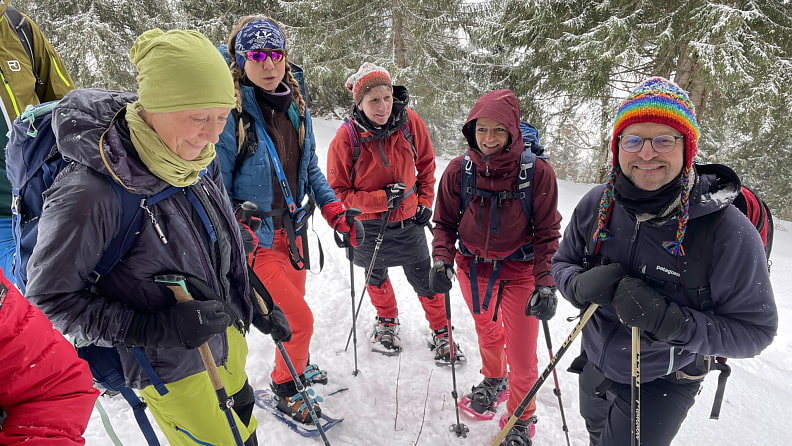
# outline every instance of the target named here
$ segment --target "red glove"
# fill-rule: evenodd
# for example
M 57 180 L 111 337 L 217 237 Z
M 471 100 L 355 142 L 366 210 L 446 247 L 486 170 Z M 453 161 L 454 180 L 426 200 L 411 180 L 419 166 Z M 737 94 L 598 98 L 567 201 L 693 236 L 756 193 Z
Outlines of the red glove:
M 352 215 L 348 215 L 347 211 L 341 201 L 336 201 L 327 204 L 321 208 L 321 213 L 331 227 L 337 232 L 342 234 L 347 241 L 354 247 L 358 247 L 363 242 L 364 231 L 360 222 Z

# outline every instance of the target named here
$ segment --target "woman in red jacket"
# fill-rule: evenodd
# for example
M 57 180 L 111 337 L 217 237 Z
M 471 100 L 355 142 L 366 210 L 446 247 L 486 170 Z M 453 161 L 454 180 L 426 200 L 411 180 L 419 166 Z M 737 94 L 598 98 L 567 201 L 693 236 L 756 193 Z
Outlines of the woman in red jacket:
M 93 380 L 87 364 L 77 357 L 74 347 L 56 330 L 42 312 L 32 306 L 3 275 L 0 290 L 0 408 L 4 414 L 0 427 L 0 445 L 23 444 L 27 446 L 64 446 L 83 445 L 85 441 L 82 436 L 87 426 L 93 406 L 99 394 L 93 386 Z
M 433 147 L 425 124 L 413 110 L 407 108 L 408 94 L 405 87 L 393 85 L 389 74 L 385 69 L 366 62 L 346 81 L 346 87 L 353 92 L 352 116 L 337 132 L 328 149 L 328 182 L 347 208 L 358 208 L 364 213 L 358 217 L 363 222 L 365 237 L 363 244 L 353 250 L 355 264 L 371 272 L 366 289 L 377 314 L 372 349 L 390 356 L 402 351 L 398 336 L 398 310 L 395 294 L 388 276 L 388 267 L 401 266 L 407 279 L 419 298 L 432 331 L 436 361 L 445 362 L 450 360 L 443 296 L 431 292 L 428 279 L 431 266 L 424 227 L 431 218 L 435 179 L 435 164 Z M 380 233 L 383 237 L 375 259 L 374 253 Z

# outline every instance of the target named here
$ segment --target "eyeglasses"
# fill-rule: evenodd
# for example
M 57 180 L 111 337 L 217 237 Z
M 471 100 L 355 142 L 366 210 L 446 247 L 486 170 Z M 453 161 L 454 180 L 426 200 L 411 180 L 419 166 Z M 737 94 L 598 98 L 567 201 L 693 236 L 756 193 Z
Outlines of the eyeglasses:
M 655 152 L 662 153 L 667 153 L 673 151 L 676 146 L 678 140 L 684 138 L 684 136 L 662 135 L 651 138 L 646 138 L 635 135 L 618 135 L 619 147 L 626 152 L 636 153 L 641 151 L 646 140 L 649 141 L 652 148 Z
M 257 50 L 246 52 L 246 56 L 248 60 L 255 62 L 259 62 L 263 63 L 269 58 L 276 64 L 283 62 L 285 58 L 285 51 L 281 50 Z

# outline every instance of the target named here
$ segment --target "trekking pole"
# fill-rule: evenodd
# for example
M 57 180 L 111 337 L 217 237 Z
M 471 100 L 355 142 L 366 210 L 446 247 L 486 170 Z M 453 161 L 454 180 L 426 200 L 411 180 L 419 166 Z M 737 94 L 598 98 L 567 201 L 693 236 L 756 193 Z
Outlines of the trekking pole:
M 452 373 L 452 380 L 453 386 L 452 395 L 454 399 L 456 415 L 456 424 L 451 426 L 450 430 L 455 433 L 457 437 L 466 438 L 469 428 L 464 424 L 460 422 L 458 400 L 457 384 L 456 380 L 455 365 L 456 360 L 455 353 L 455 346 L 453 340 L 451 318 L 450 296 L 450 292 L 448 291 L 444 293 L 445 301 L 445 308 L 447 324 L 446 326 L 448 335 Z M 450 269 L 446 271 L 450 274 Z
M 377 256 L 383 241 L 388 220 L 391 213 L 392 209 L 388 209 L 383 215 L 382 220 L 381 227 L 375 242 L 375 246 L 367 273 L 365 277 L 364 285 L 355 311 L 353 315 L 353 326 L 348 336 L 344 350 L 346 353 L 355 328 L 355 323 L 362 305 L 363 299 L 366 293 L 367 285 L 373 271 Z
M 323 427 L 314 409 L 306 389 L 295 368 L 282 342 L 274 337 L 272 337 L 292 377 L 292 379 L 306 406 L 313 422 L 319 432 L 325 446 L 330 446 Z M 248 264 L 248 272 L 250 283 L 258 305 L 265 318 L 269 319 L 270 310 L 274 305 L 271 295 L 250 266 Z
M 636 327 L 632 327 L 631 335 L 632 339 L 632 360 L 631 383 L 631 446 L 640 446 L 640 328 Z
M 551 358 L 550 362 L 529 391 L 515 410 L 513 414 L 504 426 L 491 446 L 499 446 L 503 440 L 525 410 L 530 401 L 536 394 L 547 378 L 557 365 L 558 362 L 565 353 L 599 306 L 599 304 L 591 303 L 581 316 L 579 321 L 570 334 L 553 357 Z
M 356 323 L 355 300 L 354 262 L 354 254 L 353 247 L 350 240 L 344 240 L 337 231 L 334 235 L 336 243 L 339 247 L 346 247 L 349 260 L 350 276 L 350 288 L 351 304 L 352 326 L 354 361 L 354 365 L 353 376 L 357 376 L 359 372 L 358 368 L 357 345 Z M 346 211 L 348 222 L 350 226 L 355 223 L 353 218 L 362 213 L 359 209 L 351 208 Z M 353 220 L 350 223 L 349 219 Z
M 565 416 L 558 377 L 557 376 L 557 372 L 554 367 L 553 372 L 552 370 L 555 385 L 554 392 L 558 399 L 560 412 L 562 420 L 562 428 L 565 434 L 567 445 L 570 446 L 569 432 Z M 553 359 L 553 352 L 551 339 L 550 335 L 549 324 L 547 320 L 542 320 L 543 328 L 551 362 Z
M 354 286 L 354 265 L 353 256 L 354 256 L 351 244 L 347 249 L 349 258 L 350 276 L 350 291 L 351 301 L 352 323 L 354 367 L 353 376 L 357 376 L 359 372 L 358 368 L 357 345 L 356 322 L 355 291 Z
M 225 414 L 235 442 L 236 446 L 245 446 L 232 412 L 233 399 L 228 396 L 223 384 L 216 363 L 207 342 L 197 347 L 216 394 L 220 408 Z M 173 274 L 155 276 L 155 282 L 166 284 L 166 287 L 172 291 L 177 302 L 181 303 L 194 300 L 186 286 L 186 279 L 183 275 Z

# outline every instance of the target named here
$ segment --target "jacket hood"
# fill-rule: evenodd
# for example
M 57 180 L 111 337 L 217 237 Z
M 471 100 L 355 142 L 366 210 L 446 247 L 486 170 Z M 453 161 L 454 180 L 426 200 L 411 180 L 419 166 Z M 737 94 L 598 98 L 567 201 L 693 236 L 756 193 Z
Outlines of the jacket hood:
M 512 91 L 503 89 L 492 91 L 481 96 L 471 110 L 463 127 L 462 132 L 468 142 L 470 156 L 474 163 L 478 165 L 488 164 L 491 169 L 510 164 L 518 160 L 524 148 L 520 127 L 520 109 L 518 100 Z M 488 118 L 503 123 L 509 131 L 511 144 L 500 151 L 485 157 L 478 147 L 475 135 L 475 121 L 479 118 Z
M 112 177 L 126 188 L 138 193 L 147 194 L 155 193 L 168 186 L 165 182 L 152 175 L 143 163 L 139 160 L 129 139 L 125 119 L 126 106 L 138 99 L 135 94 L 97 89 L 81 89 L 72 91 L 65 96 L 53 111 L 53 130 L 57 139 L 58 149 L 64 157 L 86 166 L 98 172 Z
M 741 182 L 737 174 L 727 166 L 716 164 L 694 164 L 694 170 L 697 176 L 697 180 L 691 193 L 691 202 L 690 213 L 692 218 L 718 211 L 732 203 L 741 189 Z

